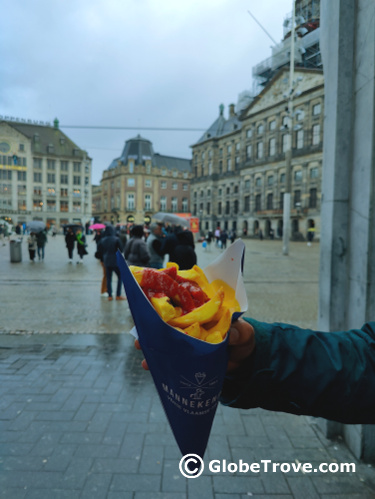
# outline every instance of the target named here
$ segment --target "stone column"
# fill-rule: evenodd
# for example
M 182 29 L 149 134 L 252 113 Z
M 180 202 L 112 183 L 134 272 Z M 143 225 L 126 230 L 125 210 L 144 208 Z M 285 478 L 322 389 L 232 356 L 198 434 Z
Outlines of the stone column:
M 361 327 L 366 320 L 375 320 L 375 228 L 374 205 L 375 178 L 374 174 L 375 50 L 375 2 L 371 0 L 321 0 L 321 45 L 325 82 L 325 114 L 324 133 L 321 226 L 319 325 L 320 330 L 330 331 Z M 355 455 L 369 461 L 375 459 L 375 425 L 339 425 L 326 422 L 327 435 L 341 432 Z

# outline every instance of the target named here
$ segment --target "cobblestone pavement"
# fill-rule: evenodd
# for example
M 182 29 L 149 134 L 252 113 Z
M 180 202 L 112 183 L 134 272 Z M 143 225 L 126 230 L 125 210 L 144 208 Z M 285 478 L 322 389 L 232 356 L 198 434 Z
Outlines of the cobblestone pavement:
M 49 239 L 44 262 L 29 263 L 24 240 L 22 263 L 10 263 L 8 243 L 0 248 L 1 319 L 0 324 L 0 497 L 8 499 L 111 499 L 188 498 L 243 499 L 249 497 L 283 499 L 299 498 L 366 499 L 375 497 L 375 472 L 371 466 L 356 460 L 341 440 L 327 440 L 319 430 L 314 419 L 260 410 L 243 411 L 219 406 L 205 457 L 205 470 L 198 479 L 186 479 L 180 474 L 178 464 L 181 457 L 170 430 L 149 373 L 140 368 L 141 353 L 134 349 L 132 338 L 128 333 L 132 323 L 126 302 L 109 302 L 100 296 L 101 267 L 94 258 L 94 244 L 89 242 L 89 254 L 82 265 L 68 264 L 62 236 Z M 260 320 L 280 320 L 293 322 L 305 327 L 316 327 L 319 245 L 291 244 L 290 257 L 281 256 L 281 243 L 277 241 L 246 241 L 246 260 L 244 278 L 249 298 L 249 311 Z M 356 472 L 274 472 L 262 470 L 258 473 L 214 473 L 208 470 L 208 462 L 213 459 L 236 463 L 260 463 L 264 460 L 281 463 L 311 463 L 314 469 L 321 463 L 356 463 Z M 213 246 L 209 253 L 198 248 L 198 263 L 203 267 L 221 252 Z

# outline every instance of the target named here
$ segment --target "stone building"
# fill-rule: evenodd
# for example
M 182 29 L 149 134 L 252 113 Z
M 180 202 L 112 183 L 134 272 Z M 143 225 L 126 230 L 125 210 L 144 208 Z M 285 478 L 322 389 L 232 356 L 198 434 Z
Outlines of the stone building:
M 100 186 L 95 186 L 93 192 L 94 201 L 93 216 L 97 220 L 123 224 L 134 223 L 138 224 L 149 223 L 156 212 L 188 213 L 190 209 L 190 194 L 191 160 L 162 155 L 154 152 L 152 143 L 139 135 L 137 137 L 127 140 L 120 157 L 113 160 L 111 164 L 103 173 Z
M 59 123 L 56 118 L 53 126 L 24 121 L 0 120 L 0 218 L 9 218 L 13 224 L 20 223 L 26 223 L 32 220 L 42 220 L 49 226 L 54 225 L 58 227 L 67 223 L 78 223 L 85 224 L 91 217 L 91 160 L 86 151 L 81 149 L 59 129 Z
M 288 88 L 288 68 L 283 68 L 276 73 L 259 95 L 255 97 L 241 113 L 236 113 L 234 104 L 229 106 L 229 117 L 225 119 L 222 105 L 218 118 L 193 147 L 193 177 L 191 185 L 191 198 L 193 215 L 199 216 L 201 231 L 213 230 L 218 226 L 227 230 L 236 230 L 237 234 L 257 235 L 260 229 L 266 237 L 281 236 L 283 228 L 283 195 L 285 191 L 286 166 L 285 153 L 288 143 L 289 121 L 287 96 Z M 292 157 L 291 170 L 292 188 L 291 235 L 295 240 L 304 238 L 309 227 L 314 227 L 318 235 L 320 227 L 320 202 L 322 163 L 322 148 L 324 105 L 324 81 L 322 71 L 317 69 L 296 68 L 295 77 L 297 82 L 294 103 L 292 138 Z

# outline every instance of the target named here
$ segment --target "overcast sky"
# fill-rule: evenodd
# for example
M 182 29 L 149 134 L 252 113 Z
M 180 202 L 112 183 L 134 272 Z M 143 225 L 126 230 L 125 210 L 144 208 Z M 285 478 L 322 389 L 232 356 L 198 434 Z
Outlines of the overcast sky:
M 292 0 L 2 0 L 3 23 L 0 32 L 0 115 L 51 122 L 57 117 L 62 130 L 83 149 L 87 150 L 93 161 L 92 183 L 99 184 L 103 170 L 122 152 L 125 141 L 139 134 L 153 142 L 154 151 L 164 155 L 191 158 L 191 147 L 202 135 L 202 131 L 151 131 L 143 128 L 152 127 L 207 129 L 218 116 L 220 103 L 224 104 L 227 117 L 229 104 L 236 104 L 241 91 L 253 89 L 252 67 L 270 56 L 272 41 L 247 12 L 250 11 L 277 43 L 283 38 L 283 19 L 292 11 Z M 68 125 L 133 127 L 129 130 L 89 130 L 68 128 Z

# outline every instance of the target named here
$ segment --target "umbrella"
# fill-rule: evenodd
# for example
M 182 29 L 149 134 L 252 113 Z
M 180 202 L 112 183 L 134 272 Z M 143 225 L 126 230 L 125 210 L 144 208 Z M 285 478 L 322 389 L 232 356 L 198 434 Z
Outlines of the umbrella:
M 152 216 L 156 220 L 164 223 L 168 223 L 181 226 L 189 227 L 189 220 L 170 213 L 159 212 Z
M 91 230 L 95 230 L 104 229 L 106 228 L 106 225 L 101 223 L 96 223 L 94 224 L 89 226 L 90 231 Z
M 46 229 L 46 225 L 44 222 L 36 220 L 28 222 L 27 227 L 28 231 L 30 232 L 34 232 L 36 233 L 41 232 Z

